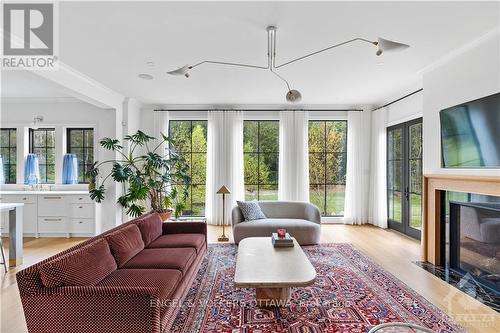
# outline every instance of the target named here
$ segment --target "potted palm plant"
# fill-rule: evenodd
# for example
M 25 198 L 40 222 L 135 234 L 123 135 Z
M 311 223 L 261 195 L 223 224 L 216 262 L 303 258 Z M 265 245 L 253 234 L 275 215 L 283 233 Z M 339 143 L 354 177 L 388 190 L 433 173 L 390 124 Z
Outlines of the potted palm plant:
M 97 202 L 102 202 L 105 197 L 105 183 L 110 180 L 123 184 L 123 194 L 118 198 L 117 202 L 126 209 L 127 214 L 132 217 L 136 217 L 145 213 L 148 208 L 152 211 L 158 212 L 164 220 L 169 220 L 173 210 L 176 217 L 180 216 L 184 207 L 184 203 L 188 196 L 188 189 L 191 179 L 188 173 L 189 167 L 184 158 L 170 148 L 174 141 L 162 133 L 159 141 L 139 130 L 134 134 L 125 136 L 123 140 L 128 143 L 125 148 L 118 139 L 104 138 L 100 141 L 100 145 L 105 149 L 117 152 L 120 157 L 117 159 L 94 163 L 87 173 L 91 181 L 89 185 L 89 191 L 91 199 Z M 104 175 L 100 175 L 101 169 L 103 165 L 111 165 L 111 171 Z M 98 177 L 104 179 L 97 185 Z

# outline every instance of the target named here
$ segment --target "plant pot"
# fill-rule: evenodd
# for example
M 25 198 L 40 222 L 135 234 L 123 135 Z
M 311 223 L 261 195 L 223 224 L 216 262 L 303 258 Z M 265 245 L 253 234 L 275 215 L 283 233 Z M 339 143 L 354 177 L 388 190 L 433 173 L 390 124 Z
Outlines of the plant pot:
M 158 210 L 156 211 L 160 216 L 163 222 L 167 221 L 172 217 L 173 211 L 174 210 L 166 209 L 161 209 L 163 210 Z

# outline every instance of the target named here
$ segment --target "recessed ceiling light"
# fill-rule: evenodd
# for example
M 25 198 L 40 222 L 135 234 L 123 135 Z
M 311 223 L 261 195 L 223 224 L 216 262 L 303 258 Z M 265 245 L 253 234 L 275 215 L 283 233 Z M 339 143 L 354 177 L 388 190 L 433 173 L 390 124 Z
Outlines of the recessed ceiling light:
M 138 73 L 138 77 L 145 80 L 152 80 L 153 78 L 153 76 L 149 74 L 143 73 L 139 74 Z

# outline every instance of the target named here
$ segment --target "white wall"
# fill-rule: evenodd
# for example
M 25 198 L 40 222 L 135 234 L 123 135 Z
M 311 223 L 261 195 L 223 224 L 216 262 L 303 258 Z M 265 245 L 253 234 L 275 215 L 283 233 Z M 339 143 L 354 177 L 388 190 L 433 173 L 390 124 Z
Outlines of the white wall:
M 500 92 L 500 35 L 499 30 L 495 30 L 466 46 L 444 61 L 423 73 L 423 150 L 424 154 L 423 169 L 424 174 L 486 175 L 493 176 L 500 176 L 500 169 L 447 169 L 441 168 L 441 156 L 439 111 L 452 106 Z
M 417 118 L 422 117 L 423 113 L 423 92 L 419 92 L 415 94 L 410 96 L 387 107 L 387 125 L 390 126 L 411 120 Z
M 24 159 L 28 151 L 27 135 L 19 135 L 23 133 L 27 133 L 27 129 L 31 126 L 34 115 L 43 116 L 44 120 L 39 127 L 55 127 L 57 140 L 56 145 L 56 182 L 61 183 L 62 163 L 62 158 L 65 151 L 65 147 L 63 138 L 65 133 L 64 127 L 75 127 L 82 126 L 95 128 L 94 138 L 95 154 L 95 159 L 101 161 L 114 158 L 114 154 L 99 147 L 99 140 L 105 136 L 115 137 L 115 125 L 116 111 L 104 109 L 82 102 L 72 102 L 28 100 L 15 102 L 2 101 L 2 108 L 0 118 L 0 127 L 16 127 L 18 131 L 18 163 L 17 173 L 18 185 L 23 183 Z M 109 186 L 106 200 L 99 206 L 98 213 L 103 231 L 117 225 L 115 213 L 117 209 L 115 201 L 116 196 L 114 186 Z M 87 185 L 62 185 L 58 188 L 69 186 L 73 189 L 87 190 Z

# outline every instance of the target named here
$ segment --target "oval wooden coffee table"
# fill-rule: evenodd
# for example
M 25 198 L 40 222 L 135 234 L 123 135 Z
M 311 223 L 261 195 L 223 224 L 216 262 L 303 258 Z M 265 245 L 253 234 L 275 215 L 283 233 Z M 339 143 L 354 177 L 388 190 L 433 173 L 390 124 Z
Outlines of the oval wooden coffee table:
M 276 248 L 272 246 L 271 237 L 252 237 L 244 239 L 239 243 L 234 281 L 237 288 L 256 288 L 256 301 L 258 306 L 266 307 L 275 306 L 285 306 L 290 299 L 291 295 L 291 287 L 305 287 L 313 284 L 316 278 L 316 271 L 297 242 L 293 237 L 294 247 L 286 247 Z

